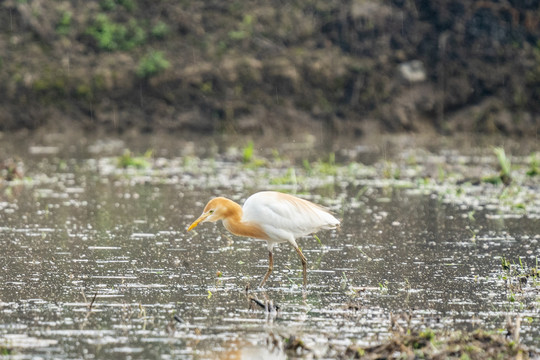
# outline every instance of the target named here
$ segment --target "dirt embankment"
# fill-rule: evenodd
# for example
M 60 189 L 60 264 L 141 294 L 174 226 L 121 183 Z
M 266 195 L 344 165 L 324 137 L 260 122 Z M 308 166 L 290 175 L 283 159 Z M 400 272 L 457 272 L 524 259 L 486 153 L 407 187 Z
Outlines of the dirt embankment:
M 122 0 L 80 1 L 6 0 L 0 5 L 0 129 L 75 126 L 121 132 L 127 129 L 179 131 L 255 133 L 286 132 L 322 124 L 330 131 L 359 134 L 376 129 L 383 131 L 420 131 L 435 129 L 443 132 L 476 131 L 485 133 L 498 132 L 515 135 L 537 135 L 540 116 L 540 7 L 537 1 L 398 0 L 302 1 L 168 1 Z

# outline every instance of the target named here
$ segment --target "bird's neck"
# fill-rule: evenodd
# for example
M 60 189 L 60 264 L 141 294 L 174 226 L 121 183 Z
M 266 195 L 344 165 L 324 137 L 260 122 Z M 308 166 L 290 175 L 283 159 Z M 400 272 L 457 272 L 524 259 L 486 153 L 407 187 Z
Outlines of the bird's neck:
M 223 219 L 223 223 L 226 229 L 230 232 L 236 235 L 241 236 L 252 237 L 252 238 L 268 240 L 268 236 L 262 229 L 259 225 L 251 222 L 247 222 L 242 220 L 243 215 L 243 211 L 241 207 L 237 204 L 231 201 L 232 204 L 228 204 L 231 210 L 226 218 Z

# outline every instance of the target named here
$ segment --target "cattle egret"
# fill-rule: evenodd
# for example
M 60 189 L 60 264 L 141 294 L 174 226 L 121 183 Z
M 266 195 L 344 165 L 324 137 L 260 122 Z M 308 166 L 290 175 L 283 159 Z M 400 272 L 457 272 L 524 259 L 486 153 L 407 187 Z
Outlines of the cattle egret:
M 249 197 L 242 207 L 233 201 L 223 197 L 212 198 L 207 204 L 201 216 L 190 225 L 188 231 L 192 230 L 200 223 L 222 220 L 223 224 L 228 231 L 236 235 L 266 240 L 268 244 L 269 256 L 269 267 L 259 286 L 262 287 L 270 275 L 273 269 L 273 248 L 276 243 L 289 242 L 294 248 L 300 257 L 303 268 L 303 278 L 304 288 L 307 284 L 307 261 L 301 250 L 296 243 L 296 238 L 308 235 L 323 229 L 335 229 L 339 227 L 340 221 L 322 207 L 309 201 L 287 194 L 271 191 L 257 192 Z

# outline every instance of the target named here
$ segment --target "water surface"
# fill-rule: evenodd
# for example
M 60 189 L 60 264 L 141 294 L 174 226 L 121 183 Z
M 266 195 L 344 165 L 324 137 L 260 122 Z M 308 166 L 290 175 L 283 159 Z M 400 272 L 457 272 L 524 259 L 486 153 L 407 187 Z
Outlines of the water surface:
M 0 184 L 0 315 L 0 345 L 15 358 L 50 357 L 60 358 L 129 356 L 137 358 L 225 358 L 243 354 L 248 357 L 285 358 L 281 348 L 292 335 L 301 339 L 312 354 L 331 358 L 353 343 L 370 344 L 388 337 L 393 318 L 402 326 L 442 329 L 504 329 L 508 318 L 522 317 L 521 340 L 528 345 L 540 344 L 539 292 L 532 280 L 520 288 L 506 278 L 501 263 L 502 256 L 525 270 L 536 266 L 540 245 L 538 183 L 516 171 L 516 178 L 521 187 L 505 189 L 496 185 L 455 185 L 457 177 L 496 170 L 489 148 L 472 155 L 452 149 L 420 150 L 389 155 L 355 146 L 337 153 L 337 163 L 318 162 L 299 144 L 289 144 L 281 153 L 258 151 L 263 163 L 242 163 L 242 148 L 217 146 L 206 154 L 185 150 L 190 144 L 178 144 L 176 150 L 155 148 L 145 168 L 119 168 L 117 159 L 128 145 L 111 141 L 72 146 L 69 150 L 34 145 L 19 153 L 27 178 Z M 189 234 L 186 230 L 212 196 L 223 195 L 241 203 L 252 193 L 266 188 L 290 192 L 327 206 L 344 222 L 341 229 L 298 240 L 308 260 L 308 289 L 303 291 L 301 265 L 297 255 L 286 243 L 276 247 L 274 271 L 264 289 L 256 288 L 267 268 L 266 243 L 227 234 L 222 225 L 202 224 Z M 250 297 L 279 306 L 279 311 L 268 313 L 253 303 Z M 527 160 L 515 157 L 516 165 Z

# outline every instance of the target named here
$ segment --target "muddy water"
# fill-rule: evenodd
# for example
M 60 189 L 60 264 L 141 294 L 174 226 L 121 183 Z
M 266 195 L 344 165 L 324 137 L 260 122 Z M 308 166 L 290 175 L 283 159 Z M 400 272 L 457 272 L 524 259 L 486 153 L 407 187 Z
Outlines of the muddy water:
M 265 165 L 242 164 L 236 151 L 219 151 L 205 158 L 157 149 L 145 168 L 119 168 L 117 157 L 122 154 L 125 144 L 98 142 L 69 150 L 35 147 L 19 151 L 27 178 L 0 184 L 0 347 L 14 357 L 97 358 L 125 357 L 144 358 L 228 358 L 242 354 L 249 358 L 286 358 L 281 349 L 291 335 L 301 339 L 312 354 L 331 358 L 352 343 L 368 344 L 386 338 L 393 318 L 403 327 L 428 327 L 436 329 L 505 329 L 506 318 L 521 317 L 521 342 L 532 345 L 540 343 L 539 294 L 532 280 L 518 288 L 505 279 L 500 257 L 533 268 L 540 253 L 538 185 L 530 181 L 513 197 L 526 196 L 527 212 L 522 206 L 508 207 L 500 197 L 501 187 L 455 189 L 443 182 L 428 187 L 417 172 L 407 176 L 408 167 L 429 168 L 429 161 L 444 163 L 463 155 L 452 151 L 450 156 L 420 152 L 426 164 L 406 162 L 399 179 L 384 177 L 388 169 L 402 165 L 373 160 L 375 167 L 353 166 L 344 158 L 343 168 L 304 168 L 297 162 L 270 155 Z M 201 211 L 207 199 L 220 194 L 241 202 L 253 192 L 267 188 L 296 193 L 331 208 L 344 222 L 340 232 L 326 232 L 298 241 L 308 260 L 308 290 L 302 291 L 301 264 L 293 249 L 281 243 L 275 253 L 275 269 L 264 290 L 256 288 L 267 268 L 267 253 L 265 243 L 229 235 L 221 225 L 204 224 L 188 234 L 185 229 Z M 488 167 L 480 157 L 472 159 L 464 154 L 454 165 Z M 249 296 L 280 306 L 278 311 L 268 313 L 250 301 Z

